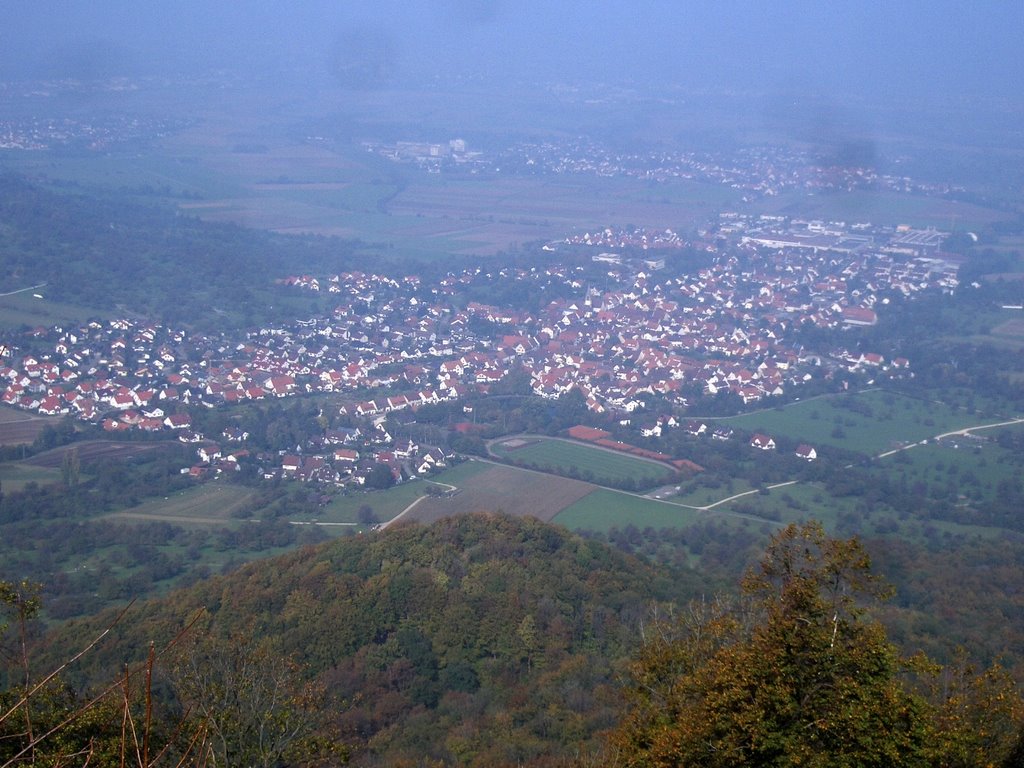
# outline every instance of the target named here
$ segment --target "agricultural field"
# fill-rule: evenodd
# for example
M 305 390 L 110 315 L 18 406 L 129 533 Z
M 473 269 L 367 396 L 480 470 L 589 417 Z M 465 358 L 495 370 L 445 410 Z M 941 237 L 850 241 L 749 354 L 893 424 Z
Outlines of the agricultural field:
M 46 298 L 46 289 L 43 287 L 38 289 L 21 291 L 0 296 L 0 330 L 11 330 L 23 327 L 49 326 L 73 323 L 78 324 L 97 317 L 100 313 L 94 309 L 85 308 L 70 304 L 55 302 Z M 0 290 L 9 288 L 5 285 Z M 44 298 L 36 298 L 36 294 Z
M 965 436 L 954 436 L 924 445 L 919 445 L 880 460 L 875 471 L 882 472 L 911 488 L 933 496 L 945 494 L 954 503 L 981 503 L 993 501 L 1000 490 L 1000 485 L 1018 480 L 1024 473 L 1024 457 L 996 442 L 999 434 L 1004 431 L 1020 433 L 1024 428 L 1017 426 L 984 430 Z
M 22 410 L 3 406 L 0 410 L 0 445 L 20 445 L 31 444 L 47 425 L 56 424 L 60 419 L 56 417 L 47 417 L 35 415 Z
M 225 122 L 214 110 L 195 126 L 162 140 L 160 147 L 56 159 L 46 153 L 12 152 L 4 156 L 5 167 L 74 184 L 97 185 L 140 193 L 142 199 L 174 205 L 189 216 L 286 233 L 309 233 L 362 239 L 370 248 L 400 251 L 407 259 L 432 260 L 451 254 L 492 255 L 524 243 L 563 237 L 574 232 L 627 222 L 652 228 L 682 227 L 724 207 L 733 207 L 740 199 L 736 190 L 719 185 L 680 180 L 654 184 L 635 179 L 434 175 L 377 157 L 351 141 L 312 142 L 266 123 L 267 116 L 252 117 L 252 124 Z M 29 322 L 24 305 L 10 320 Z M 256 148 L 248 152 L 238 149 L 247 143 Z
M 673 503 L 694 507 L 705 507 L 716 504 L 727 498 L 753 490 L 753 486 L 741 478 L 729 478 L 721 482 L 703 475 L 699 475 L 691 481 L 682 485 L 678 493 L 665 499 Z
M 86 440 L 40 453 L 28 459 L 27 463 L 46 468 L 58 468 L 62 466 L 66 452 L 76 451 L 80 462 L 84 465 L 101 460 L 109 460 L 122 461 L 146 454 L 152 454 L 179 448 L 177 441 L 126 441 Z
M 223 526 L 242 521 L 239 514 L 246 510 L 257 493 L 252 489 L 224 483 L 208 482 L 175 493 L 162 499 L 151 499 L 134 507 L 103 515 L 101 519 L 140 522 L 165 522 L 180 526 Z
M 762 432 L 772 436 L 784 436 L 816 446 L 826 445 L 875 456 L 908 443 L 930 438 L 942 433 L 986 422 L 983 417 L 950 408 L 941 403 L 907 397 L 879 390 L 822 397 L 794 403 L 781 408 L 760 411 L 722 420 L 732 426 L 746 430 Z
M 495 455 L 508 461 L 541 470 L 578 478 L 601 485 L 620 485 L 630 481 L 638 487 L 648 487 L 671 481 L 673 477 L 672 469 L 659 462 L 641 459 L 616 452 L 560 439 L 532 438 L 513 438 L 494 443 L 490 448 Z
M 1024 318 L 1019 316 L 1019 311 L 1016 311 L 1017 316 L 1005 320 L 1007 313 L 1015 310 L 1003 310 L 998 318 L 999 322 L 991 326 L 987 333 L 983 332 L 957 337 L 947 337 L 946 341 L 955 342 L 965 342 L 977 345 L 989 346 L 1009 352 L 1018 353 L 1024 349 Z
M 336 497 L 326 506 L 321 509 L 316 522 L 328 524 L 324 527 L 334 527 L 340 530 L 327 531 L 332 534 L 345 532 L 339 528 L 358 522 L 359 511 L 361 507 L 368 506 L 373 512 L 376 519 L 381 522 L 389 520 L 398 514 L 424 493 L 423 483 L 415 482 L 408 482 L 385 490 L 369 492 L 354 491 Z M 353 526 L 360 531 L 361 526 Z
M 441 475 L 437 483 L 449 483 L 458 489 L 453 494 L 434 497 L 426 497 L 410 511 L 408 518 L 424 522 L 430 522 L 444 517 L 481 511 L 501 512 L 517 516 L 526 515 L 549 521 L 556 517 L 561 511 L 592 491 L 594 487 L 588 483 L 516 468 L 472 462 L 480 470 L 468 477 Z
M 21 490 L 30 483 L 35 483 L 41 486 L 61 481 L 61 472 L 57 469 L 48 469 L 21 461 L 11 462 L 0 463 L 0 482 L 4 491 L 14 491 Z
M 446 227 L 457 232 L 466 227 L 470 237 L 507 247 L 510 242 L 549 239 L 619 221 L 654 228 L 678 227 L 684 222 L 704 217 L 716 208 L 736 202 L 736 192 L 719 186 L 689 182 L 664 183 L 655 186 L 629 179 L 493 178 L 436 177 L 416 180 L 408 185 L 387 204 L 387 211 L 393 215 L 414 217 L 433 222 L 444 222 Z
M 759 201 L 760 211 L 796 216 L 853 222 L 859 221 L 894 225 L 903 224 L 919 228 L 934 228 L 947 231 L 961 228 L 974 231 L 987 228 L 994 222 L 1011 219 L 1012 215 L 1006 212 L 960 201 L 875 190 L 857 190 L 850 192 L 836 192 L 814 195 L 793 192 L 785 193 L 767 202 Z
M 606 489 L 596 489 L 554 516 L 552 522 L 576 530 L 586 529 L 606 532 L 613 528 L 623 528 L 629 524 L 642 529 L 648 527 L 659 528 L 679 528 L 688 526 L 707 516 L 721 517 L 717 512 L 701 512 L 668 502 L 654 500 Z

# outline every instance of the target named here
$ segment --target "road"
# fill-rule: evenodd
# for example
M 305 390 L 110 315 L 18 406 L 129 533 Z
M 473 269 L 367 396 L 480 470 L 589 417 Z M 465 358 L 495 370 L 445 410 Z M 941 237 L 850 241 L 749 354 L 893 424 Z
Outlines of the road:
M 655 491 L 650 494 L 634 493 L 592 483 L 594 487 L 684 509 L 702 512 L 707 512 L 744 497 L 760 493 L 762 489 L 754 489 L 732 495 L 702 506 L 683 504 L 658 496 Z M 875 458 L 880 459 L 928 442 L 955 436 L 965 436 L 977 431 L 1024 423 L 1024 416 L 1000 422 L 969 427 L 943 433 L 922 441 L 913 443 L 879 454 Z M 403 517 L 412 510 L 427 496 L 419 496 L 393 518 L 377 526 L 375 530 L 383 530 Z M 738 512 L 721 511 L 717 513 L 762 523 L 777 524 L 770 520 Z M 799 484 L 800 480 L 791 480 L 766 486 L 766 490 L 773 490 Z M 526 434 L 519 436 L 507 436 L 488 441 L 488 451 L 491 443 L 518 438 L 530 439 Z M 509 466 L 498 460 L 476 457 L 471 460 L 503 466 Z M 527 472 L 534 472 L 540 474 L 554 474 L 535 469 L 517 468 Z M 664 466 L 665 464 L 656 460 L 630 456 Z M 456 487 L 448 484 L 430 481 L 455 491 Z M 604 448 L 610 452 L 625 456 L 631 455 Z M 578 441 L 566 440 L 568 442 L 587 445 Z M 549 436 L 535 436 L 551 439 Z
M 908 444 L 877 455 L 874 459 L 881 459 L 909 449 L 919 445 L 924 445 L 931 441 L 937 441 L 948 437 L 959 436 L 965 436 L 976 431 L 1024 423 L 1024 418 L 1015 418 L 1015 419 L 989 424 L 965 428 L 944 433 L 937 435 L 932 438 Z
M 384 530 L 391 525 L 395 523 L 408 513 L 428 496 L 424 495 L 416 498 L 405 508 L 395 516 L 389 520 L 375 526 L 374 530 Z
M 0 297 L 5 297 L 39 289 L 44 287 L 48 284 L 44 282 L 39 284 L 32 286 L 7 292 L 0 293 Z

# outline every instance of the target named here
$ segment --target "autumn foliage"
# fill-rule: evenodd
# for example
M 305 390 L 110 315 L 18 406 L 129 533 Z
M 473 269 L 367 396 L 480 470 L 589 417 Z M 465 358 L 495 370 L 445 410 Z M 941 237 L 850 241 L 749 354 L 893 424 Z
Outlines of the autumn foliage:
M 656 619 L 644 628 L 644 642 L 632 670 L 627 714 L 611 737 L 608 764 L 649 768 L 657 766 L 982 766 L 1003 764 L 1014 748 L 1024 712 L 1013 682 L 996 667 L 978 675 L 964 665 L 948 671 L 921 658 L 901 659 L 881 625 L 870 617 L 869 606 L 886 592 L 870 573 L 868 558 L 858 542 L 829 539 L 818 524 L 790 526 L 774 537 L 759 567 L 744 578 L 740 599 L 698 604 Z

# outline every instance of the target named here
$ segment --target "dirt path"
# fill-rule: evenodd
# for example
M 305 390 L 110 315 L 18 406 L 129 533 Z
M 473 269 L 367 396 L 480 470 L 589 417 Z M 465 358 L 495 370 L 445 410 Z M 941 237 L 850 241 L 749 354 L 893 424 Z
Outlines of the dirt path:
M 881 459 L 912 448 L 918 445 L 924 445 L 931 441 L 937 441 L 948 437 L 957 436 L 965 436 L 977 431 L 1006 426 L 1024 423 L 1024 417 L 1020 417 L 1011 420 L 965 428 L 940 434 L 928 439 L 917 442 L 913 442 L 903 446 L 877 455 L 874 459 Z

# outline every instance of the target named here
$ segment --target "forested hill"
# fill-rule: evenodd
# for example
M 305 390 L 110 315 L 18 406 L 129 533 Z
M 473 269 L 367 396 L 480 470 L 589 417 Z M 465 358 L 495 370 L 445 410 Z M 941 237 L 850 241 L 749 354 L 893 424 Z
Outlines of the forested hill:
M 695 576 L 655 569 L 610 548 L 537 521 L 479 514 L 444 520 L 428 527 L 398 527 L 366 537 L 345 538 L 269 561 L 259 562 L 160 600 L 133 607 L 87 664 L 93 680 L 112 677 L 127 658 L 142 659 L 153 639 L 159 648 L 199 611 L 207 612 L 190 633 L 206 650 L 201 658 L 215 657 L 211 647 L 252 654 L 257 645 L 276 659 L 294 661 L 300 675 L 322 687 L 317 699 L 318 729 L 352 746 L 360 765 L 422 764 L 428 757 L 449 764 L 471 759 L 474 765 L 511 764 L 569 756 L 614 722 L 621 703 L 617 693 L 628 656 L 638 648 L 640 622 L 657 600 L 684 602 L 700 592 Z M 48 644 L 50 653 L 65 656 L 110 620 L 110 614 L 67 626 Z
M 334 238 L 279 235 L 232 225 L 206 222 L 180 214 L 169 205 L 144 204 L 128 196 L 94 190 L 82 195 L 72 191 L 53 191 L 14 175 L 0 175 L 0 293 L 46 282 L 46 298 L 107 311 L 114 306 L 158 320 L 179 324 L 205 320 L 206 327 L 235 323 L 250 326 L 273 319 L 285 319 L 312 308 L 282 305 L 280 292 L 271 292 L 274 279 L 290 273 L 340 271 L 350 268 L 355 243 Z

